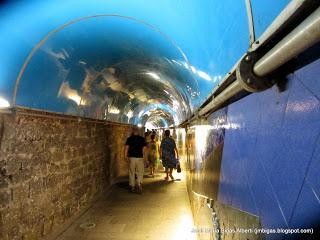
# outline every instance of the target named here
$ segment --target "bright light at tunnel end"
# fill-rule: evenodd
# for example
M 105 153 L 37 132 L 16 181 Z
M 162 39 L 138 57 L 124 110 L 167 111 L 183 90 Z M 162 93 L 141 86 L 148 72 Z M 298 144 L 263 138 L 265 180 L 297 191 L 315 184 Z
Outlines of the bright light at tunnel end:
M 145 127 L 145 128 L 150 130 L 151 129 L 157 129 L 158 127 L 152 123 L 150 122 L 146 122 Z
M 9 100 L 8 102 L 5 98 L 1 97 L 0 98 L 0 109 L 3 109 L 11 107 L 10 106 Z

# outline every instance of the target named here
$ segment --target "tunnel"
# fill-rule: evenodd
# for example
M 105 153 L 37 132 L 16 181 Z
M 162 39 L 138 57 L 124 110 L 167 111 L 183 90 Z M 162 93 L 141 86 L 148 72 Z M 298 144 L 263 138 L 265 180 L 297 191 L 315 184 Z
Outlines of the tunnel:
M 197 240 L 319 239 L 320 208 L 320 0 L 183 0 L 130 0 L 52 0 L 7 0 L 0 3 L 0 240 L 138 240 L 142 239 Z M 130 157 L 130 140 L 133 136 L 141 140 L 141 171 L 130 166 L 136 157 Z M 175 143 L 174 166 L 167 168 L 164 148 L 168 141 Z M 150 160 L 153 143 L 159 151 L 153 164 Z M 141 174 L 142 183 L 134 187 L 130 181 L 137 182 Z M 149 174 L 149 168 L 155 164 L 155 174 Z M 173 177 L 165 171 L 173 168 Z

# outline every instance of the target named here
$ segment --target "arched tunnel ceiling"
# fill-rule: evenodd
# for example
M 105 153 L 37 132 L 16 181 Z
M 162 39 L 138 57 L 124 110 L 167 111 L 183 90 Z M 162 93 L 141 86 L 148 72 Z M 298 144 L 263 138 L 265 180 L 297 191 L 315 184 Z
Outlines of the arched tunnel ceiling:
M 0 42 L 1 46 L 0 55 L 5 57 L 0 58 L 0 98 L 6 100 L 9 104 L 101 119 L 144 125 L 165 127 L 175 125 L 189 117 L 193 112 L 249 47 L 249 37 L 245 1 L 218 1 L 214 0 L 194 1 L 147 1 L 137 0 L 128 2 L 111 0 L 107 1 L 98 0 L 86 1 L 39 1 L 9 1 L 5 4 L 0 5 Z M 263 18 L 259 6 L 265 5 L 264 0 L 259 4 L 253 1 L 253 15 L 261 16 L 257 20 L 257 30 L 265 29 L 272 20 Z M 266 14 L 275 17 L 289 1 L 282 0 L 273 8 L 265 8 Z
M 46 41 L 37 49 L 27 65 L 19 82 L 16 98 L 16 104 L 39 109 L 45 109 L 71 114 L 136 124 L 141 124 L 148 109 L 157 109 L 170 115 L 174 112 L 177 116 L 171 124 L 176 124 L 190 116 L 192 108 L 199 96 L 198 83 L 189 67 L 188 63 L 180 49 L 169 39 L 160 32 L 142 22 L 119 16 L 111 16 L 107 15 L 83 19 L 66 26 L 50 35 Z

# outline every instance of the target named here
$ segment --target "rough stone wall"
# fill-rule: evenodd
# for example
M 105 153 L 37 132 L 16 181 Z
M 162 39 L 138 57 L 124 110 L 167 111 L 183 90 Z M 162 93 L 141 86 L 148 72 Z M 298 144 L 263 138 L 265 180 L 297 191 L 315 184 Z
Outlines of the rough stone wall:
M 125 126 L 125 131 L 119 126 L 107 125 L 101 122 L 79 121 L 75 119 L 68 119 L 47 117 L 17 113 L 16 115 L 8 114 L 0 114 L 0 240 L 24 239 L 39 239 L 53 231 L 85 207 L 109 186 L 111 181 L 110 169 L 112 161 L 118 161 L 122 154 L 116 153 L 119 149 L 110 151 L 110 147 L 114 148 L 114 144 L 125 141 L 125 132 L 131 127 Z M 110 136 L 114 136 L 110 146 Z M 114 131 L 120 131 L 119 135 Z
M 109 141 L 108 140 L 109 154 L 109 158 L 112 159 L 110 166 L 110 169 L 111 179 L 115 181 L 121 180 L 124 177 L 128 175 L 128 164 L 125 159 L 124 154 L 125 143 L 127 138 L 131 135 L 132 131 L 132 126 L 128 125 L 113 125 L 107 129 L 107 134 Z

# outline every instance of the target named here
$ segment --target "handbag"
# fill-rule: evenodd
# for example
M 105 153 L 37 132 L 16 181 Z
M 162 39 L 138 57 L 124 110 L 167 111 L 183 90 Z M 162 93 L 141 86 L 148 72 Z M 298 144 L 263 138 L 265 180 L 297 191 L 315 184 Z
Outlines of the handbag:
M 178 160 L 177 159 L 176 170 L 177 168 L 177 173 L 181 173 L 182 169 L 181 171 L 180 161 Z
M 182 169 L 181 171 L 181 167 L 179 163 L 177 166 L 177 173 L 181 173 Z

